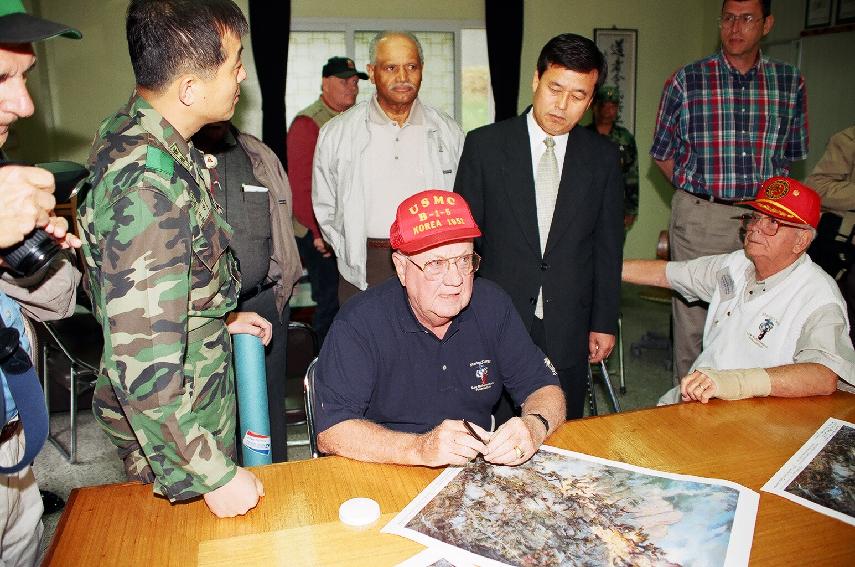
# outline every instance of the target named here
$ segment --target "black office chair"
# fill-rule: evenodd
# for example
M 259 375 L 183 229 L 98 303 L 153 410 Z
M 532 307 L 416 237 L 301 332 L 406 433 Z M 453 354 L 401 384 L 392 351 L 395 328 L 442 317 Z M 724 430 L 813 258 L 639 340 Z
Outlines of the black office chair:
M 69 391 L 69 404 L 70 440 L 68 448 L 63 445 L 54 432 L 49 433 L 49 440 L 71 464 L 77 463 L 77 416 L 80 396 L 94 388 L 103 347 L 103 338 L 100 325 L 91 313 L 78 311 L 68 318 L 56 321 L 44 322 L 37 327 L 45 331 L 39 334 L 40 364 L 46 403 L 50 413 L 50 392 L 53 385 L 60 385 Z
M 315 372 L 317 361 L 316 357 L 309 365 L 304 378 L 304 397 L 306 418 L 308 433 L 308 441 L 312 458 L 318 458 L 321 454 L 317 447 L 317 440 L 315 426 L 315 390 L 314 386 Z
M 305 323 L 297 321 L 290 321 L 288 327 L 288 341 L 286 357 L 286 379 L 299 378 L 304 378 L 308 367 L 317 356 L 319 351 L 319 337 L 312 327 Z M 307 420 L 304 396 L 300 396 L 299 389 L 292 391 L 289 387 L 289 394 L 286 400 L 286 418 L 288 426 L 307 426 Z M 286 441 L 287 447 L 304 446 L 310 444 L 308 439 L 294 439 L 290 438 Z

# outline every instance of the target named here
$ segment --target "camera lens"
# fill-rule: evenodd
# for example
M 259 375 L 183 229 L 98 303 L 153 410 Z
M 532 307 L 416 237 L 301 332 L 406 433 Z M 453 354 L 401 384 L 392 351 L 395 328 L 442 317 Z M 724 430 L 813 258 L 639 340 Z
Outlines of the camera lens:
M 30 276 L 47 266 L 61 249 L 49 234 L 41 229 L 36 229 L 22 242 L 12 247 L 0 249 L 0 255 L 8 268 L 24 276 Z

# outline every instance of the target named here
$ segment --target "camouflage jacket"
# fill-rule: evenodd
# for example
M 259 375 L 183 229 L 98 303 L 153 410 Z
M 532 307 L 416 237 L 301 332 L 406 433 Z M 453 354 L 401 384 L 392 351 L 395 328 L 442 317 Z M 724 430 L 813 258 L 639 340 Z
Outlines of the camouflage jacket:
M 235 474 L 235 463 L 217 447 L 213 434 L 200 426 L 186 388 L 185 363 L 188 333 L 234 310 L 240 285 L 236 263 L 228 244 L 232 233 L 209 192 L 210 179 L 201 154 L 140 96 L 134 93 L 127 105 L 100 125 L 89 159 L 90 177 L 84 182 L 78 205 L 78 226 L 95 315 L 103 328 L 104 344 L 100 372 L 108 378 L 157 480 L 155 489 L 176 500 L 205 493 L 228 482 Z
M 637 215 L 639 206 L 639 182 L 637 146 L 633 135 L 625 128 L 615 124 L 607 137 L 619 147 L 620 155 L 620 164 L 625 186 L 625 198 L 624 202 L 626 215 Z M 593 131 L 597 131 L 595 124 L 593 122 L 586 127 Z

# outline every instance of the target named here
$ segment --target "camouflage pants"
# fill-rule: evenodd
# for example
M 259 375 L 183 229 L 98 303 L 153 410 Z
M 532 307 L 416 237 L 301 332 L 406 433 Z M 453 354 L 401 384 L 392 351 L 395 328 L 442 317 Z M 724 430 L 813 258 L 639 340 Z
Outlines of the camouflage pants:
M 185 385 L 181 396 L 190 396 L 190 416 L 170 416 L 169 422 L 187 425 L 192 428 L 210 431 L 217 447 L 178 447 L 178 454 L 193 454 L 192 459 L 212 458 L 212 454 L 223 455 L 233 462 L 235 458 L 236 401 L 232 362 L 231 340 L 222 320 L 214 320 L 193 332 L 188 337 L 184 368 Z M 167 479 L 155 477 L 150 460 L 162 461 L 157 452 L 157 443 L 150 439 L 141 439 L 142 434 L 133 427 L 135 409 L 127 403 L 127 395 L 121 391 L 117 394 L 116 388 L 102 371 L 96 383 L 93 401 L 93 414 L 117 449 L 118 455 L 123 461 L 128 480 L 149 483 L 157 481 L 155 492 L 164 493 L 160 485 L 188 485 L 180 470 L 174 470 Z M 164 423 L 162 443 L 182 443 L 170 435 L 168 425 Z M 198 496 L 196 492 L 182 493 L 178 500 Z M 193 462 L 189 462 L 182 463 L 193 469 Z M 144 452 L 143 447 L 149 448 L 149 455 Z

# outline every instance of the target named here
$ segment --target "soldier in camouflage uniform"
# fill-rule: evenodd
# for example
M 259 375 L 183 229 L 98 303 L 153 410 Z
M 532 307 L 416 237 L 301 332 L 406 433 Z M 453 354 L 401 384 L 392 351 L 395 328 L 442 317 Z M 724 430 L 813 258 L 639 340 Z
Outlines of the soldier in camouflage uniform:
M 593 120 L 587 127 L 607 137 L 618 145 L 620 153 L 620 164 L 624 180 L 625 192 L 624 203 L 625 207 L 624 220 L 625 230 L 629 229 L 637 218 L 639 203 L 639 182 L 637 148 L 633 135 L 625 128 L 616 124 L 618 116 L 621 96 L 617 87 L 604 85 L 597 91 L 592 108 Z
M 210 179 L 201 154 L 187 140 L 208 121 L 230 119 L 239 94 L 239 84 L 246 76 L 240 60 L 241 38 L 247 27 L 244 17 L 231 0 L 211 0 L 195 4 L 172 0 L 133 0 L 128 13 L 128 41 L 138 87 L 126 106 L 102 123 L 94 142 L 89 162 L 91 173 L 78 204 L 78 222 L 95 314 L 102 325 L 105 345 L 93 403 L 95 416 L 119 450 L 129 478 L 154 483 L 155 491 L 175 502 L 202 495 L 217 516 L 234 516 L 254 507 L 263 491 L 259 480 L 235 464 L 235 397 L 229 332 L 249 332 L 270 340 L 270 323 L 253 314 L 226 315 L 235 308 L 240 285 L 236 261 L 229 247 L 231 232 L 210 192 Z M 219 56 L 207 61 L 192 48 L 203 41 L 220 43 Z M 174 35 L 153 45 L 149 34 L 167 29 Z M 210 30 L 207 38 L 193 36 L 200 29 Z M 170 59 L 156 52 L 159 48 L 171 53 Z M 170 28 L 161 21 L 170 17 Z

